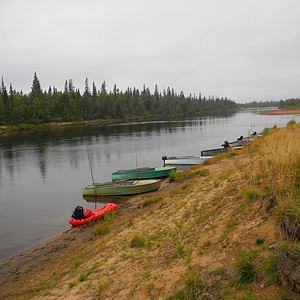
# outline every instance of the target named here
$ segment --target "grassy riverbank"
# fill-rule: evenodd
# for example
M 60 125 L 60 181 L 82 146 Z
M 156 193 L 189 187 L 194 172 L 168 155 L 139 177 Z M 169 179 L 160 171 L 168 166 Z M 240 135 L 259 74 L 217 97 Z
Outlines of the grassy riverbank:
M 192 169 L 173 177 L 171 181 L 164 180 L 159 191 L 134 197 L 121 205 L 114 214 L 93 224 L 71 229 L 30 251 L 0 263 L 1 276 L 0 299 L 179 299 L 238 299 L 242 300 L 269 299 L 277 300 L 300 299 L 297 288 L 299 275 L 291 277 L 299 267 L 300 246 L 297 240 L 300 232 L 299 186 L 300 182 L 300 125 L 291 123 L 285 128 L 274 129 L 242 150 L 219 155 Z

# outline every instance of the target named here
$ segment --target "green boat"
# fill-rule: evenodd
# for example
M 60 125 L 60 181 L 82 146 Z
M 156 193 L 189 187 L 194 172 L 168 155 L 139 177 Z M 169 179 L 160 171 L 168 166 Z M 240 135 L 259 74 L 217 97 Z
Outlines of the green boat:
M 147 167 L 134 169 L 123 170 L 119 170 L 113 173 L 112 174 L 112 179 L 113 181 L 118 180 L 127 180 L 132 179 L 130 180 L 137 179 L 146 179 L 161 178 L 169 176 L 169 175 L 172 170 L 176 171 L 178 167 L 172 166 L 170 167 L 159 167 L 151 168 Z
M 120 181 L 101 183 L 95 183 L 95 185 L 89 185 L 83 189 L 83 196 L 93 196 L 126 195 L 132 195 L 137 194 L 144 193 L 157 190 L 160 188 L 160 180 L 154 180 L 147 179 L 149 180 L 130 180 Z

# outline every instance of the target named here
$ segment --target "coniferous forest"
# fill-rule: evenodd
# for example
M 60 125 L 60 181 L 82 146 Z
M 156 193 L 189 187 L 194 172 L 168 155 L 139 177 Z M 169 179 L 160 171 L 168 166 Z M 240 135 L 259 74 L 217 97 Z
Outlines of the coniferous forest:
M 172 89 L 168 88 L 161 93 L 156 86 L 153 94 L 145 85 L 141 91 L 135 88 L 129 88 L 124 92 L 120 91 L 115 84 L 113 91 L 107 91 L 106 84 L 104 81 L 99 90 L 93 82 L 91 89 L 87 78 L 83 94 L 73 86 L 72 80 L 66 80 L 64 88 L 64 91 L 59 91 L 54 87 L 49 87 L 48 91 L 43 91 L 39 80 L 35 72 L 30 94 L 24 94 L 13 89 L 12 84 L 8 89 L 5 85 L 3 77 L 2 78 L 0 92 L 0 124 L 19 124 L 23 123 L 32 124 L 37 124 L 55 122 L 80 121 L 103 119 L 120 119 L 125 120 L 133 116 L 158 118 L 181 117 L 190 117 L 234 112 L 238 106 L 234 101 L 230 100 L 225 97 L 219 98 L 210 97 L 207 99 L 199 94 L 198 97 L 190 95 L 187 98 L 182 91 L 179 95 Z

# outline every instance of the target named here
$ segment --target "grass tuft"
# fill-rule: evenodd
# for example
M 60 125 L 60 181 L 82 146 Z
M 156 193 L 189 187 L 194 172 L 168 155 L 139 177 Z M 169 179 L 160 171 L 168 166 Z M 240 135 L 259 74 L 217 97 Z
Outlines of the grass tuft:
M 97 235 L 102 235 L 108 233 L 110 230 L 110 226 L 106 224 L 102 223 L 96 226 L 95 227 L 93 231 L 94 234 Z
M 142 237 L 137 235 L 133 237 L 130 243 L 131 248 L 135 248 L 133 247 L 139 248 L 144 247 L 145 243 L 145 239 Z
M 215 299 L 214 290 L 215 286 L 210 282 L 212 280 L 206 280 L 200 270 L 195 270 L 197 269 L 190 268 L 188 273 L 183 277 L 183 282 L 184 286 L 183 289 L 175 293 L 174 295 L 167 298 L 164 300 L 182 300 L 211 299 Z
M 258 272 L 254 264 L 254 260 L 255 256 L 253 251 L 251 251 L 247 253 L 245 252 L 241 253 L 241 257 L 237 260 L 236 265 L 235 263 L 236 275 L 234 280 L 234 284 L 239 285 L 247 285 L 255 281 L 258 276 Z
M 258 199 L 260 195 L 259 194 L 256 189 L 257 188 L 252 187 L 250 187 L 246 189 L 243 192 L 244 198 L 249 201 L 254 201 Z
M 257 238 L 255 244 L 256 245 L 262 245 L 265 241 L 265 239 L 261 238 Z

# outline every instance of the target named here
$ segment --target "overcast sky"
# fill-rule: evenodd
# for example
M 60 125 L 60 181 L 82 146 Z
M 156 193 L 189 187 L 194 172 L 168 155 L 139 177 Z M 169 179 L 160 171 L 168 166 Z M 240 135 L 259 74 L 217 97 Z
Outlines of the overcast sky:
M 300 96 L 300 0 L 127 0 L 0 0 L 0 75 L 9 89 L 10 82 L 17 91 L 30 92 L 35 71 L 43 89 L 47 91 L 50 85 L 63 91 L 65 81 L 71 79 L 75 87 L 82 91 L 87 77 L 91 88 L 93 81 L 99 90 L 102 82 L 106 81 L 108 90 L 112 90 L 115 83 L 122 92 L 128 87 L 142 89 L 144 84 L 153 94 L 156 83 L 160 91 L 169 87 L 179 93 L 209 96 L 227 97 L 239 103 L 253 101 L 279 100 Z

